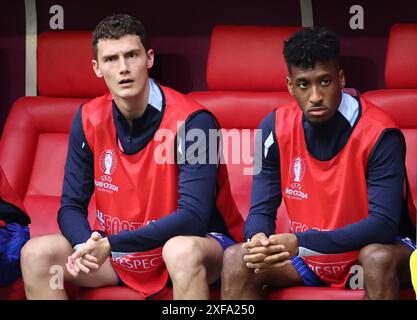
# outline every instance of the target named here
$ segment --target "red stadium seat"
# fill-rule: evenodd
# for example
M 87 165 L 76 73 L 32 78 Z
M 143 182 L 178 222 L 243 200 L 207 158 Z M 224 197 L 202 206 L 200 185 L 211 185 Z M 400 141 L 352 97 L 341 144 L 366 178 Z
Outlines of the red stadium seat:
M 390 114 L 402 131 L 405 137 L 407 150 L 406 157 L 406 165 L 414 206 L 417 207 L 417 24 L 394 24 L 391 28 L 389 36 L 385 69 L 385 77 L 386 89 L 371 91 L 364 94 L 364 98 L 378 106 Z M 409 289 L 407 298 L 414 299 L 415 295 Z
M 389 37 L 387 52 L 385 78 L 387 89 L 371 91 L 364 94 L 364 98 L 378 106 L 390 114 L 404 134 L 407 146 L 406 165 L 414 203 L 417 207 L 417 24 L 397 24 L 392 26 Z
M 300 27 L 266 27 L 244 26 L 216 26 L 212 32 L 206 73 L 209 91 L 203 92 L 192 92 L 188 95 L 208 108 L 215 115 L 224 131 L 224 138 L 226 142 L 229 137 L 240 139 L 240 150 L 233 150 L 225 144 L 223 150 L 225 162 L 227 161 L 228 172 L 233 195 L 242 215 L 246 217 L 249 210 L 250 191 L 252 176 L 243 171 L 252 168 L 252 161 L 248 162 L 248 158 L 253 159 L 253 145 L 255 130 L 266 115 L 279 106 L 289 102 L 293 99 L 288 92 L 285 80 L 287 69 L 282 55 L 283 41 Z M 288 222 L 285 214 L 279 214 L 278 229 L 283 230 L 288 230 Z M 235 162 L 233 156 L 238 157 Z

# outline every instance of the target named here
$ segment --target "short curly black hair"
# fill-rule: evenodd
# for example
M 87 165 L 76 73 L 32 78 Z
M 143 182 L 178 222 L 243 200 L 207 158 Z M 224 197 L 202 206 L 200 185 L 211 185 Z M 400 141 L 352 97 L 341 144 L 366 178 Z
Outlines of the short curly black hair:
M 332 31 L 322 27 L 315 27 L 311 28 L 305 28 L 291 35 L 288 39 L 284 41 L 284 48 L 283 52 L 289 71 L 291 66 L 302 67 L 300 68 L 307 69 L 314 68 L 317 62 L 335 61 L 339 68 L 338 58 L 339 60 L 340 44 L 338 36 Z
M 118 39 L 126 35 L 138 35 L 143 45 L 146 50 L 148 49 L 148 42 L 146 32 L 144 27 L 141 21 L 132 16 L 125 14 L 115 14 L 105 18 L 97 24 L 93 32 L 92 41 L 93 48 L 94 54 L 95 59 L 97 59 L 97 45 L 99 40 L 114 39 Z

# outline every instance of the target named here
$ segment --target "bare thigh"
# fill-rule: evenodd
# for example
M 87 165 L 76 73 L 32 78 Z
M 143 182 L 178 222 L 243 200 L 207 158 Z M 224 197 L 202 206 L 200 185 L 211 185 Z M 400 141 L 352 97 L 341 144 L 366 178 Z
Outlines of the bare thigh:
M 111 264 L 110 259 L 107 259 L 99 269 L 91 271 L 87 274 L 81 272 L 75 279 L 66 269 L 65 265 L 69 256 L 74 252 L 74 250 L 66 238 L 61 234 L 52 234 L 31 239 L 25 246 L 24 250 L 25 250 L 24 256 L 30 257 L 30 263 L 37 263 L 39 260 L 39 265 L 49 271 L 53 267 L 58 266 L 62 268 L 64 275 L 64 279 L 80 286 L 91 287 L 96 287 L 113 285 L 117 285 L 119 281 L 118 277 Z

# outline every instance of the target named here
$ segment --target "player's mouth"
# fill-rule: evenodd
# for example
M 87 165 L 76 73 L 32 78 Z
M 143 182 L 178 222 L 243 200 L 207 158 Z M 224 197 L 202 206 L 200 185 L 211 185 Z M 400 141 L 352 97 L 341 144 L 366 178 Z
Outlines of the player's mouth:
M 124 88 L 132 86 L 130 85 L 135 81 L 129 78 L 125 78 L 127 79 L 123 79 L 119 81 L 119 85 Z
M 308 109 L 308 113 L 313 116 L 315 117 L 319 117 L 325 115 L 327 113 L 328 109 L 326 107 L 322 106 L 316 106 Z

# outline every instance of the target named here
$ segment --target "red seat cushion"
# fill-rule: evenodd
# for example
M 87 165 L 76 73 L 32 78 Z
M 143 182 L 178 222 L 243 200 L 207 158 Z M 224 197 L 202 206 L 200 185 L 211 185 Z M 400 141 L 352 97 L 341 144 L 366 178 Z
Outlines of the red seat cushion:
M 3 287 L 0 287 L 0 300 L 22 300 L 26 299 L 23 282 L 22 278 L 20 278 L 15 281 L 7 286 Z
M 360 300 L 364 299 L 364 290 L 360 289 L 356 290 L 350 289 L 344 289 L 328 287 L 305 287 L 299 286 L 297 287 L 291 287 L 283 289 L 276 289 L 270 290 L 269 295 L 269 299 L 282 300 Z M 401 299 L 406 300 L 415 300 L 415 292 L 411 289 L 402 289 L 400 295 L 401 293 Z
M 80 300 L 144 300 L 145 296 L 137 291 L 125 286 L 111 286 L 113 287 L 91 288 L 80 288 L 78 298 Z
M 144 300 L 145 296 L 137 291 L 128 287 L 124 286 L 110 286 L 112 287 L 92 288 L 87 288 L 83 287 L 79 289 L 79 293 L 78 298 L 80 300 Z M 172 287 L 166 287 L 150 298 L 153 300 L 172 300 L 173 296 L 173 292 Z

